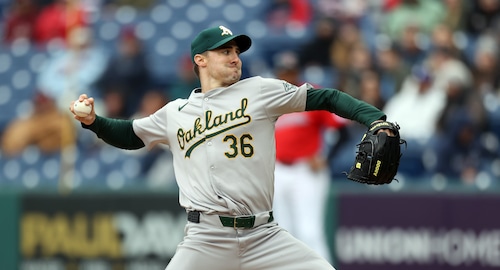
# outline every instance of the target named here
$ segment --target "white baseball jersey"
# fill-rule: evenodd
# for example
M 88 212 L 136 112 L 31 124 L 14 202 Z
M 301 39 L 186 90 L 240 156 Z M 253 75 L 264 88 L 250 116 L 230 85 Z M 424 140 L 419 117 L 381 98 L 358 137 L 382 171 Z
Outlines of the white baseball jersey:
M 169 103 L 152 115 L 142 119 L 134 120 L 133 127 L 136 134 L 150 148 L 159 143 L 168 144 L 173 155 L 175 174 L 180 191 L 179 198 L 181 206 L 189 210 L 232 215 L 248 215 L 272 210 L 274 185 L 275 142 L 274 125 L 280 115 L 305 110 L 307 89 L 312 88 L 309 83 L 298 87 L 281 80 L 258 77 L 252 77 L 238 82 L 228 87 L 215 89 L 205 93 L 195 89 L 187 99 L 178 99 Z

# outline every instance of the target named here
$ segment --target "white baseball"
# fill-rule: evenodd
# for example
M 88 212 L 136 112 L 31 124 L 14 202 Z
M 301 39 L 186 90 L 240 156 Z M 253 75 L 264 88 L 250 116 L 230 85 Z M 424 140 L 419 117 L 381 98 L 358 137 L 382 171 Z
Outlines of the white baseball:
M 87 105 L 83 102 L 81 102 L 77 100 L 77 101 L 74 102 L 73 109 L 75 114 L 80 117 L 85 117 L 89 115 L 92 110 L 92 105 Z

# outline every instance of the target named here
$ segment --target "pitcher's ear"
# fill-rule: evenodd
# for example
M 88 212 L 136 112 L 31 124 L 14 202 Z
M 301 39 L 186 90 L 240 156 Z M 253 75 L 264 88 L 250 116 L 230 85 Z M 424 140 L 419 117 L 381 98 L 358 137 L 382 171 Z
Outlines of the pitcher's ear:
M 202 67 L 206 66 L 206 56 L 202 54 L 196 54 L 194 57 L 194 61 L 195 65 L 197 65 L 201 67 Z

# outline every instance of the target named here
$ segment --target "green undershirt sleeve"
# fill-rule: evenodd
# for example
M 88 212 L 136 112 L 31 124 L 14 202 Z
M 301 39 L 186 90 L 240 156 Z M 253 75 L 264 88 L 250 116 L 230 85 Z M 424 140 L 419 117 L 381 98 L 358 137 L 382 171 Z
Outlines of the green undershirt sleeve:
M 95 121 L 90 125 L 81 124 L 83 128 L 88 129 L 96 133 L 97 137 L 101 139 L 107 143 L 113 146 L 123 149 L 132 150 L 139 149 L 145 146 L 142 140 L 134 133 L 132 124 L 133 120 L 114 119 L 97 116 L 96 117 Z
M 321 89 L 311 89 L 307 91 L 306 111 L 319 110 L 326 110 L 348 119 L 356 121 L 368 127 L 376 120 L 386 120 L 386 116 L 383 112 L 372 105 L 357 99 L 343 92 L 336 89 L 323 88 Z

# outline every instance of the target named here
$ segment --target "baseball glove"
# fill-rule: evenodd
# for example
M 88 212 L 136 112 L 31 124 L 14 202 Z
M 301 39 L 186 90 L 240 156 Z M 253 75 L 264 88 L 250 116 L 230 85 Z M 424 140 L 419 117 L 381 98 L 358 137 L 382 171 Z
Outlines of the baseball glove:
M 348 179 L 362 183 L 376 185 L 388 184 L 392 182 L 397 172 L 401 156 L 401 147 L 402 143 L 406 145 L 406 141 L 400 138 L 399 129 L 399 125 L 385 121 L 377 122 L 371 125 L 363 136 L 360 143 L 357 146 L 358 150 L 356 154 L 355 163 L 347 174 Z M 390 136 L 384 132 L 378 132 L 382 129 L 389 129 L 395 136 Z

